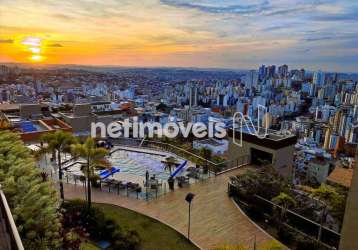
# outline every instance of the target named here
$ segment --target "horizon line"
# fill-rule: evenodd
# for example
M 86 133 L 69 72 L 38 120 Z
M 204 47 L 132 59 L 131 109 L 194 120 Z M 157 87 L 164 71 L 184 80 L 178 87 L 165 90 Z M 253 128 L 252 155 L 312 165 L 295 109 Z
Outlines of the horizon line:
M 137 65 L 127 66 L 119 65 L 115 64 L 111 65 L 86 64 L 57 64 L 45 63 L 37 64 L 26 62 L 0 62 L 0 65 L 10 64 L 30 66 L 34 68 L 39 67 L 48 67 L 75 66 L 82 67 L 105 68 L 126 68 L 131 69 L 129 68 L 148 69 L 157 69 L 161 68 L 170 69 L 174 69 L 178 68 L 183 69 L 208 70 L 212 70 L 235 71 L 244 71 L 257 70 L 257 68 L 241 68 L 219 67 L 211 67 L 189 66 L 141 66 Z M 325 73 L 358 74 L 358 72 L 345 71 L 325 70 L 319 70 Z M 291 68 L 297 70 L 301 69 L 305 69 L 305 71 L 310 72 L 320 71 L 318 70 L 311 70 L 308 68 L 300 67 L 295 68 Z M 263 65 L 267 66 L 274 65 L 278 66 L 281 65 L 286 65 L 291 66 L 285 63 L 281 64 L 269 63 L 271 64 L 259 64 L 258 67 Z

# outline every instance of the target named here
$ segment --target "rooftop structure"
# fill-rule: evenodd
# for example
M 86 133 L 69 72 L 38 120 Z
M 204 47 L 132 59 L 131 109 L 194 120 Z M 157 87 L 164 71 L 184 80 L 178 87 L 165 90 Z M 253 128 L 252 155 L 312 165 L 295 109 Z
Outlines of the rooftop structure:
M 0 129 L 9 129 L 20 133 L 21 139 L 25 142 L 30 142 L 37 141 L 43 134 L 57 130 L 61 130 L 71 132 L 72 130 L 71 126 L 60 120 L 50 115 L 45 106 L 37 104 L 23 104 L 16 107 L 14 105 L 11 109 L 11 112 L 8 108 L 5 112 L 2 112 L 0 116 L 1 125 Z
M 251 164 L 264 166 L 265 165 L 271 165 L 281 174 L 287 177 L 291 176 L 293 164 L 294 146 L 297 141 L 297 137 L 295 135 L 279 131 L 269 130 L 267 135 L 263 137 L 251 134 L 248 129 L 243 129 L 241 134 L 239 129 L 233 129 L 228 129 L 229 141 L 229 151 L 228 149 L 229 160 L 233 160 L 233 158 L 240 156 L 249 156 Z M 242 146 L 240 146 L 233 141 L 233 136 L 235 136 L 237 142 L 242 136 Z
M 327 183 L 334 185 L 338 185 L 346 188 L 350 188 L 351 186 L 352 179 L 353 175 L 353 169 L 340 167 L 336 166 L 334 169 L 326 179 Z

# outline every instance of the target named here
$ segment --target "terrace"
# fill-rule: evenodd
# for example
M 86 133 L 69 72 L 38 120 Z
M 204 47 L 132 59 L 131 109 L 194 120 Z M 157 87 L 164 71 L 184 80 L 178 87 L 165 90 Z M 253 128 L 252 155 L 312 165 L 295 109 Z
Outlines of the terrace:
M 184 199 L 188 192 L 196 193 L 195 208 L 192 232 L 192 241 L 204 249 L 208 249 L 223 243 L 252 245 L 254 241 L 259 245 L 263 245 L 272 239 L 246 217 L 225 194 L 229 174 L 242 172 L 241 166 L 246 165 L 247 161 L 241 161 L 218 163 L 212 162 L 200 156 L 174 145 L 156 141 L 127 139 L 120 139 L 108 147 L 112 149 L 108 158 L 114 167 L 121 170 L 115 173 L 110 173 L 106 179 L 98 179 L 92 190 L 92 198 L 93 202 L 113 204 L 130 209 L 153 218 L 173 228 L 185 236 L 187 228 L 187 205 Z M 83 198 L 85 187 L 84 177 L 82 171 L 83 160 L 79 159 L 73 159 L 68 154 L 63 157 L 63 168 L 65 172 L 65 193 L 67 199 Z M 186 168 L 178 172 L 177 184 L 173 193 L 170 189 L 167 180 L 171 173 L 165 169 L 165 162 L 168 157 L 172 157 L 180 165 L 187 160 Z M 225 165 L 235 165 L 236 167 L 228 173 L 218 170 L 227 170 Z M 188 185 L 180 185 L 180 179 L 188 179 Z M 51 164 L 53 168 L 54 179 L 57 173 L 55 164 Z M 102 175 L 102 170 L 97 170 L 98 177 Z M 179 167 L 173 167 L 173 174 Z M 208 166 L 205 174 L 203 166 Z M 197 176 L 189 176 L 195 171 Z
M 196 168 L 196 164 L 172 153 L 152 149 L 135 147 L 123 146 L 116 145 L 112 149 L 109 156 L 107 157 L 110 163 L 117 171 L 108 175 L 103 176 L 104 170 L 98 169 L 96 172 L 99 178 L 95 186 L 99 188 L 103 191 L 113 192 L 119 195 L 141 199 L 150 200 L 166 194 L 171 190 L 189 185 L 208 178 L 210 173 L 205 173 L 202 169 Z M 82 170 L 84 161 L 80 159 L 71 159 L 68 155 L 63 158 L 65 162 L 63 168 L 65 171 L 65 178 L 67 183 L 77 184 L 83 182 L 84 179 Z M 171 189 L 167 181 L 172 176 L 176 183 Z M 168 166 L 168 158 L 173 160 L 171 170 Z M 51 172 L 56 173 L 56 171 Z
M 193 202 L 191 229 L 191 240 L 202 249 L 211 249 L 224 243 L 234 245 L 241 244 L 249 246 L 256 245 L 260 247 L 273 240 L 273 238 L 254 223 L 244 214 L 226 194 L 229 176 L 233 174 L 241 174 L 245 172 L 248 167 L 244 167 L 234 170 L 229 173 L 224 173 L 208 180 L 195 183 L 185 188 L 179 189 L 166 195 L 160 197 L 152 202 L 147 202 L 143 200 L 132 199 L 127 197 L 122 197 L 118 199 L 116 193 L 103 192 L 98 189 L 94 189 L 92 195 L 93 202 L 104 204 L 110 204 L 129 209 L 148 216 L 162 223 L 170 226 L 183 235 L 187 235 L 187 224 L 188 216 L 187 212 L 188 206 L 184 199 L 188 191 L 193 193 L 197 196 Z M 65 188 L 65 192 L 68 199 L 72 199 L 83 198 L 84 190 L 82 186 L 66 184 Z

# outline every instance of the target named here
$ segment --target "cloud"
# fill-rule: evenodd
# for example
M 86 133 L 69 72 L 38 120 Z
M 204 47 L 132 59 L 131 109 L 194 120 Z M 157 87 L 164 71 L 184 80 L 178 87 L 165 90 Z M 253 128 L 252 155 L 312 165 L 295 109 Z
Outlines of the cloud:
M 293 14 L 297 13 L 299 14 L 306 11 L 310 13 L 312 9 L 325 3 L 324 1 L 320 1 L 298 0 L 292 2 L 278 1 L 277 2 L 265 0 L 241 1 L 239 2 L 242 4 L 237 4 L 239 1 L 231 0 L 223 0 L 219 1 L 211 0 L 200 0 L 196 1 L 184 0 L 160 0 L 162 4 L 180 8 L 184 8 L 195 9 L 204 12 L 214 14 L 226 14 L 257 15 L 272 16 Z
M 266 13 L 265 14 L 266 16 L 270 16 L 285 15 L 297 13 L 307 10 L 311 7 L 309 6 L 299 6 L 292 8 L 274 9 L 273 10 Z
M 351 0 L 143 0 L 139 1 L 127 0 L 80 0 L 76 1 L 66 0 L 60 1 L 44 0 L 40 1 L 12 0 L 3 0 L 4 2 L 0 7 L 5 16 L 0 27 L 4 34 L 0 43 L 7 43 L 6 38 L 16 38 L 15 43 L 24 36 L 33 34 L 44 39 L 43 44 L 52 53 L 66 54 L 67 50 L 82 52 L 87 45 L 95 48 L 93 54 L 110 62 L 121 61 L 123 55 L 129 56 L 127 61 L 131 61 L 129 54 L 140 57 L 138 64 L 149 62 L 147 55 L 156 56 L 153 60 L 154 65 L 169 57 L 172 65 L 198 66 L 207 64 L 234 67 L 261 63 L 265 60 L 274 63 L 281 60 L 283 63 L 306 62 L 313 66 L 316 62 L 319 66 L 334 65 L 331 61 L 324 62 L 319 59 L 328 53 L 333 56 L 342 54 L 346 55 L 357 54 L 358 46 L 358 35 L 354 36 L 358 22 L 358 2 Z M 36 45 L 40 43 L 27 38 L 26 43 Z M 21 22 L 15 16 L 21 16 L 29 22 Z M 357 67 L 357 62 L 351 61 L 351 67 Z M 186 55 L 177 59 L 176 54 Z M 78 52 L 73 52 L 74 59 Z M 51 37 L 45 36 L 50 33 Z
M 0 43 L 9 43 L 10 44 L 14 42 L 12 39 L 0 39 Z
M 64 14 L 60 13 L 56 13 L 56 14 L 51 15 L 56 18 L 61 19 L 63 21 L 70 21 L 74 19 L 75 19 L 75 18 L 69 15 Z
M 55 44 L 49 44 L 48 47 L 63 47 L 63 45 L 58 43 L 53 43 Z
M 335 22 L 338 21 L 358 21 L 358 10 L 354 10 L 356 11 L 351 11 L 346 13 L 340 14 L 324 14 L 313 16 L 312 20 L 319 21 Z
M 262 1 L 256 4 L 233 4 L 232 1 L 217 1 L 221 4 L 216 3 L 216 4 L 211 1 L 201 1 L 193 2 L 185 0 L 161 0 L 161 4 L 182 8 L 186 8 L 195 9 L 204 12 L 216 14 L 224 13 L 229 14 L 249 14 L 260 13 L 271 9 L 270 3 L 267 1 Z
M 324 35 L 325 34 L 316 35 L 304 38 L 303 41 L 308 42 L 322 41 L 335 40 L 339 41 L 348 40 L 354 40 L 358 39 L 358 34 L 352 33 L 338 33 L 334 34 Z
M 314 37 L 304 38 L 303 40 L 307 42 L 312 42 L 326 40 L 332 40 L 338 37 L 332 36 L 321 36 L 319 37 Z
M 24 45 L 31 46 L 39 47 L 41 44 L 42 39 L 38 37 L 27 37 L 25 38 L 20 42 Z

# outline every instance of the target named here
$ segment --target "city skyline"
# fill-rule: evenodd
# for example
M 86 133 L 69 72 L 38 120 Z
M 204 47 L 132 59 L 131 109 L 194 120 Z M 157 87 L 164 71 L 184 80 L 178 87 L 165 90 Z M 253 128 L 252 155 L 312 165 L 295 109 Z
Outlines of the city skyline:
M 102 66 L 175 67 L 232 68 L 248 69 L 261 64 L 288 64 L 294 67 L 315 70 L 350 72 L 358 72 L 358 36 L 353 29 L 357 23 L 358 4 L 351 1 L 308 1 L 304 0 L 290 1 L 218 1 L 203 0 L 199 1 L 173 0 L 147 0 L 134 3 L 130 1 L 79 1 L 75 2 L 67 1 L 58 2 L 46 1 L 9 1 L 5 0 L 0 7 L 0 51 L 0 62 L 56 64 L 73 64 Z

